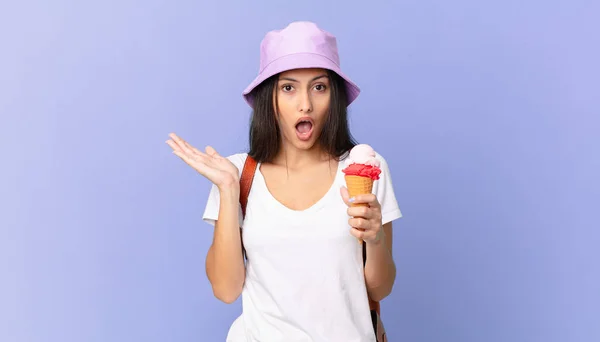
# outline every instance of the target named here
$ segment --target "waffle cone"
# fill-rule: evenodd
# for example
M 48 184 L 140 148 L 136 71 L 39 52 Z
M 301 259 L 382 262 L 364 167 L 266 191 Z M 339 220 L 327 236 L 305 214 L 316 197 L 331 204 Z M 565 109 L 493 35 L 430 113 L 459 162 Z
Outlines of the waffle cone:
M 349 194 L 350 197 L 354 197 L 361 194 L 368 194 L 372 193 L 373 182 L 372 178 L 359 176 L 349 175 L 345 175 L 345 179 Z M 355 207 L 362 206 L 367 206 L 367 203 L 360 203 L 354 204 L 354 203 L 350 205 Z

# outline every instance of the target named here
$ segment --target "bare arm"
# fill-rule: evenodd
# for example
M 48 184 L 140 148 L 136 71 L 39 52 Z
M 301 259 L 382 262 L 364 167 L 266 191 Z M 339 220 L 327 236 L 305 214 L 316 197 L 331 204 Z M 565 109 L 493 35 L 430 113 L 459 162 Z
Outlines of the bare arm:
M 386 297 L 391 293 L 396 277 L 396 267 L 392 255 L 392 223 L 390 222 L 383 225 L 383 233 L 379 241 L 372 243 L 367 243 L 367 262 L 365 268 L 365 278 L 367 289 L 371 299 L 375 301 L 380 301 Z
M 243 259 L 241 244 L 241 238 L 238 217 L 239 191 L 239 186 L 232 186 L 220 191 L 220 207 L 218 219 L 215 224 L 215 227 L 212 244 L 208 251 L 206 259 L 206 272 L 216 298 L 226 303 L 233 303 L 241 294 L 245 278 L 245 267 Z
M 238 298 L 242 290 L 245 277 L 245 268 L 243 260 L 238 215 L 238 207 L 240 191 L 239 182 L 239 170 L 231 161 L 219 155 L 212 147 L 208 146 L 205 153 L 200 151 L 175 134 L 171 132 L 170 139 L 165 142 L 174 150 L 172 152 L 218 187 L 220 196 L 220 207 L 214 230 L 213 241 L 206 258 L 206 272 L 212 287 L 214 295 L 223 302 L 232 303 Z
M 344 201 L 348 206 L 349 223 L 352 228 L 351 231 L 352 235 L 366 242 L 367 260 L 365 267 L 365 282 L 370 298 L 375 301 L 380 301 L 386 297 L 391 293 L 396 277 L 396 267 L 392 255 L 392 223 L 388 222 L 382 226 L 382 220 L 381 207 L 375 194 L 367 194 L 357 195 L 354 199 L 350 199 L 347 189 L 344 186 L 341 190 L 341 194 Z M 368 207 L 352 207 L 351 203 L 367 203 Z

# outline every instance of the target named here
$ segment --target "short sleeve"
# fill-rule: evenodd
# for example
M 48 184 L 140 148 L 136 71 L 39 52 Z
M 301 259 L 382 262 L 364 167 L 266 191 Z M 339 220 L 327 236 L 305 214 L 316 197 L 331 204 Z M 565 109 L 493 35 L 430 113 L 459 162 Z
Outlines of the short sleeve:
M 380 162 L 380 166 L 381 170 L 380 179 L 375 181 L 373 185 L 373 191 L 381 205 L 382 219 L 382 223 L 385 224 L 402 217 L 402 214 L 396 198 L 391 176 L 387 162 L 381 155 L 377 154 L 376 157 Z
M 212 184 L 208 197 L 204 211 L 202 219 L 207 223 L 214 226 L 218 218 L 220 205 L 220 194 L 218 189 L 216 185 Z M 247 154 L 236 154 L 226 157 L 239 169 L 239 175 L 241 176 L 244 164 Z M 243 223 L 243 217 L 241 209 L 241 205 L 238 205 L 238 213 L 240 228 Z

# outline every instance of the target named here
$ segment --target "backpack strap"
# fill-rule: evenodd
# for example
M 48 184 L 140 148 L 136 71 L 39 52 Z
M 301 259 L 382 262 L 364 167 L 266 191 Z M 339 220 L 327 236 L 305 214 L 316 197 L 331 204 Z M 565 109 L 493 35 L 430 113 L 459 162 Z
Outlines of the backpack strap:
M 257 163 L 255 159 L 248 155 L 245 161 L 244 165 L 240 179 L 240 201 L 242 212 L 243 217 L 245 217 L 248 198 L 257 166 Z
M 258 164 L 255 159 L 248 155 L 245 161 L 240 179 L 240 201 L 243 218 L 246 214 L 246 209 L 249 195 L 253 180 L 256 170 Z M 375 311 L 380 315 L 380 307 L 379 302 L 372 301 L 369 297 L 369 303 L 370 309 Z M 367 265 L 366 264 L 366 244 L 363 240 L 363 249 L 362 253 L 363 257 L 363 266 Z M 242 249 L 245 259 L 246 257 L 245 250 L 242 243 Z
M 257 161 L 248 155 L 245 161 L 240 179 L 240 201 L 242 213 L 242 217 L 245 218 L 248 199 L 253 180 L 257 166 Z M 242 227 L 240 227 L 240 237 L 242 241 L 242 250 L 243 258 L 247 261 L 247 255 L 244 247 L 243 240 Z

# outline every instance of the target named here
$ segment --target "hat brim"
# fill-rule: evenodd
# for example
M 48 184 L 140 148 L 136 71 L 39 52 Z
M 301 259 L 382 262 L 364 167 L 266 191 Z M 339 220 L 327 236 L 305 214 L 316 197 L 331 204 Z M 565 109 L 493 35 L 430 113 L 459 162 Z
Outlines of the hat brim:
M 270 63 L 247 87 L 242 94 L 246 102 L 253 108 L 253 96 L 252 92 L 257 86 L 270 77 L 274 75 L 288 70 L 308 68 L 321 68 L 330 70 L 336 73 L 345 80 L 348 102 L 348 106 L 357 98 L 360 93 L 360 88 L 346 75 L 342 72 L 338 65 L 326 57 L 318 54 L 308 53 L 297 53 L 284 56 Z

